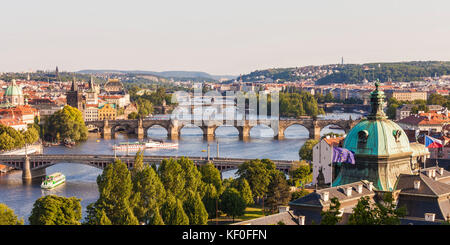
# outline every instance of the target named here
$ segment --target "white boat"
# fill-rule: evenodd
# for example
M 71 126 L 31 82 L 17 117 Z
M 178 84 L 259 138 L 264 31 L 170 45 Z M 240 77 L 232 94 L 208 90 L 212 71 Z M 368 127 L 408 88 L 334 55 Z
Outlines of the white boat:
M 137 150 L 144 150 L 146 146 L 145 143 L 139 142 L 123 142 L 118 145 L 114 145 L 113 148 L 115 150 L 123 151 L 130 150 L 130 151 Z
M 146 148 L 174 148 L 178 147 L 178 143 L 162 142 L 161 140 L 161 142 L 150 140 L 146 142 L 145 145 Z
M 45 177 L 45 178 L 41 185 L 41 188 L 46 189 L 51 189 L 56 187 L 60 185 L 65 183 L 66 178 L 64 177 L 66 176 L 59 172 L 57 172 Z

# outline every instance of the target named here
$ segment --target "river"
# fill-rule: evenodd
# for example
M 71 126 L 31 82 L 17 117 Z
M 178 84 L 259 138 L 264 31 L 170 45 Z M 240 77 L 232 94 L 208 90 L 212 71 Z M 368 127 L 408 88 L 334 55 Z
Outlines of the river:
M 215 141 L 208 141 L 203 138 L 201 129 L 184 127 L 178 140 L 179 145 L 178 149 L 165 149 L 145 150 L 145 155 L 188 156 L 207 156 L 207 147 L 210 143 L 210 156 L 214 158 L 217 154 L 217 141 L 219 145 L 219 157 L 246 158 L 267 158 L 275 160 L 299 160 L 298 152 L 300 148 L 308 138 L 308 132 L 303 126 L 294 125 L 285 130 L 285 139 L 281 140 L 274 139 L 272 129 L 258 126 L 253 128 L 250 133 L 250 139 L 245 141 L 239 140 L 237 129 L 230 127 L 221 127 L 217 129 Z M 16 171 L 0 176 L 0 203 L 4 203 L 14 210 L 17 216 L 24 218 L 26 224 L 35 200 L 44 195 L 53 194 L 68 197 L 74 196 L 80 198 L 84 217 L 86 213 L 86 206 L 96 201 L 98 197 L 98 191 L 96 181 L 97 176 L 102 173 L 100 169 L 80 164 L 61 163 L 50 167 L 46 169 L 47 174 L 61 172 L 66 175 L 66 183 L 53 190 L 41 190 L 39 180 L 29 184 L 22 184 L 21 171 Z M 49 147 L 44 149 L 44 154 L 113 154 L 112 146 L 120 142 L 133 141 L 138 139 L 126 135 L 118 134 L 116 139 L 106 140 L 98 138 L 97 133 L 89 134 L 88 140 L 71 148 L 60 146 Z M 148 129 L 149 138 L 160 139 L 168 141 L 165 129 L 156 127 Z M 359 114 L 340 113 L 336 114 L 331 113 L 323 117 L 329 119 L 347 119 L 351 116 L 353 120 L 359 118 Z M 344 133 L 343 130 L 327 128 L 322 129 L 321 135 L 331 132 Z M 236 169 L 222 173 L 224 178 L 234 177 Z M 127 152 L 117 152 L 118 156 Z

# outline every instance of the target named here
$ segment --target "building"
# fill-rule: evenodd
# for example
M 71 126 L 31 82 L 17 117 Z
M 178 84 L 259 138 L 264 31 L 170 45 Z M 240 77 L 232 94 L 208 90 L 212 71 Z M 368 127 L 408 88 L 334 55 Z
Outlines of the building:
M 68 105 L 75 108 L 76 108 L 81 111 L 83 111 L 83 100 L 81 91 L 79 91 L 78 86 L 78 85 L 75 80 L 73 80 L 71 88 L 71 90 L 66 93 L 67 106 Z
M 380 203 L 385 192 L 391 192 L 398 207 L 406 207 L 407 215 L 401 220 L 403 224 L 435 224 L 450 219 L 450 173 L 443 168 L 435 167 L 421 169 L 419 168 L 429 154 L 428 149 L 421 144 L 417 143 L 410 144 L 408 138 L 398 124 L 386 119 L 382 108 L 384 93 L 378 90 L 378 83 L 377 88 L 371 95 L 372 110 L 367 118 L 360 121 L 347 135 L 344 141 L 343 147 L 354 152 L 356 164 L 343 164 L 331 188 L 321 189 L 289 203 L 295 217 L 305 217 L 305 224 L 320 223 L 321 219 L 321 212 L 329 209 L 332 197 L 336 197 L 341 204 L 342 223 L 346 223 L 358 201 L 362 197 L 368 197 L 371 203 Z
M 430 112 L 426 113 L 420 113 L 417 115 L 411 115 L 396 122 L 404 129 L 413 130 L 433 132 L 442 132 L 443 126 L 450 123 L 450 119 L 447 114 L 438 113 L 434 112 Z
M 94 121 L 99 120 L 99 108 L 97 104 L 86 104 L 85 110 L 83 111 L 83 115 L 84 121 Z
M 89 83 L 89 89 L 85 92 L 86 94 L 85 104 L 88 105 L 98 105 L 98 93 L 94 84 L 93 81 L 92 76 L 91 79 Z
M 328 136 L 320 140 L 320 142 L 313 147 L 313 177 L 312 184 L 315 186 L 330 186 L 332 181 L 334 177 L 332 162 L 333 154 L 333 147 L 339 147 L 341 143 L 344 139 L 344 137 L 332 137 Z
M 4 103 L 9 104 L 13 106 L 23 105 L 25 104 L 24 99 L 24 95 L 21 87 L 18 86 L 15 79 L 13 79 L 11 85 L 6 88 L 4 95 Z
M 125 88 L 121 82 L 120 83 L 119 79 L 108 79 L 108 80 L 103 87 L 106 93 L 111 94 L 125 93 Z
M 409 104 L 404 104 L 396 109 L 396 120 L 401 120 L 405 118 L 410 116 L 411 115 L 411 111 L 414 106 L 416 106 L 417 105 Z
M 406 101 L 423 100 L 427 100 L 427 92 L 408 91 L 392 91 L 387 93 L 388 98 L 390 98 L 392 97 L 400 101 Z
M 116 106 L 115 104 L 104 104 L 98 108 L 98 120 L 106 120 L 104 119 L 111 120 L 116 120 L 117 113 Z

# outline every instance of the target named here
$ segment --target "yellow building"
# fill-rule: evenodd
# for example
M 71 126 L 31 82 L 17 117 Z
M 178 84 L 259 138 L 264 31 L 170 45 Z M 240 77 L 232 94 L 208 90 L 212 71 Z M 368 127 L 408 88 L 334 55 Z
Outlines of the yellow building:
M 105 104 L 101 106 L 100 106 L 98 110 L 98 120 L 106 120 L 104 119 L 112 120 L 116 120 L 117 112 L 115 104 Z

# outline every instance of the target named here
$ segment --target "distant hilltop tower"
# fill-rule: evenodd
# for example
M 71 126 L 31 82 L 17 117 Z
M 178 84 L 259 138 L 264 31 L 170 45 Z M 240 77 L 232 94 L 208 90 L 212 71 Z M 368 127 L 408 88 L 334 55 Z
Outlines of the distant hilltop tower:
M 60 78 L 58 66 L 56 66 L 55 72 L 55 76 L 57 80 L 61 82 L 61 79 Z
M 344 59 L 342 55 L 341 60 L 341 65 L 344 65 Z

